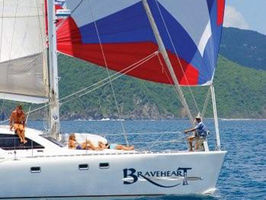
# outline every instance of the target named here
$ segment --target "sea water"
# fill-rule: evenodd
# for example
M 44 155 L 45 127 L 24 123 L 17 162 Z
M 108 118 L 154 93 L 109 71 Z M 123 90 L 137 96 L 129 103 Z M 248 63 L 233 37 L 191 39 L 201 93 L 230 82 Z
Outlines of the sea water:
M 226 199 L 266 199 L 266 120 L 219 120 L 222 149 L 229 151 L 225 157 L 224 163 L 217 183 L 217 190 L 212 196 L 174 196 L 150 197 L 136 198 L 142 200 L 150 199 L 157 200 L 164 200 L 185 199 L 190 200 L 199 199 L 206 200 L 211 199 L 215 200 Z M 66 133 L 79 132 L 83 132 L 95 133 L 106 137 L 110 142 L 125 143 L 125 138 L 123 131 L 122 124 L 125 128 L 126 132 L 126 137 L 129 143 L 135 145 L 135 149 L 148 149 L 154 151 L 179 149 L 183 150 L 187 149 L 185 138 L 187 137 L 183 132 L 186 128 L 190 128 L 189 122 L 184 120 L 167 120 L 151 121 L 147 120 L 133 121 L 120 121 L 111 120 L 107 121 L 62 121 L 62 131 Z M 209 146 L 211 150 L 215 148 L 215 134 L 213 120 L 204 120 L 211 133 L 208 137 Z M 44 130 L 45 126 L 43 122 L 29 122 L 28 126 Z M 70 198 L 74 200 L 87 198 Z

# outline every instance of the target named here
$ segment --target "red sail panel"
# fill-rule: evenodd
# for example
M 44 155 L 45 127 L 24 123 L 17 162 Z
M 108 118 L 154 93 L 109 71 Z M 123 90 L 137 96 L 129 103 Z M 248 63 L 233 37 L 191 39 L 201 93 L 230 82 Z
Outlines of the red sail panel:
M 63 53 L 71 56 L 76 57 L 119 72 L 136 63 L 150 55 L 158 51 L 158 46 L 145 11 L 141 0 L 115 0 L 111 1 L 105 0 L 100 1 L 96 0 L 85 1 L 75 0 L 66 0 L 66 7 L 72 11 L 71 16 L 67 19 L 58 23 L 58 50 Z M 206 85 L 212 82 L 215 70 L 220 41 L 223 18 L 224 4 L 224 0 L 204 0 L 196 1 L 192 4 L 188 1 L 184 0 L 176 1 L 156 0 L 158 1 L 148 0 L 149 5 L 174 70 L 180 84 L 185 86 L 194 85 Z M 143 79 L 162 83 L 173 84 L 163 59 L 156 56 L 126 74 Z
M 83 44 L 81 38 L 80 32 L 72 18 L 69 18 L 59 25 L 57 36 L 58 44 L 58 50 L 62 53 L 88 61 L 99 65 L 100 66 L 105 66 L 105 65 L 100 44 Z M 108 68 L 115 71 L 121 71 L 130 66 L 136 63 L 154 52 L 158 50 L 158 46 L 152 42 L 140 42 L 138 43 L 102 44 L 105 56 L 108 64 Z M 173 84 L 172 80 L 164 61 L 162 57 L 158 55 L 127 73 L 128 75 L 147 80 L 162 83 Z M 198 74 L 196 69 L 184 60 L 181 60 L 183 68 L 179 67 L 180 65 L 174 54 L 168 52 L 169 57 L 173 65 L 177 76 L 180 83 L 184 85 L 190 84 L 191 85 L 197 85 Z M 183 74 L 183 69 L 189 79 L 187 80 Z

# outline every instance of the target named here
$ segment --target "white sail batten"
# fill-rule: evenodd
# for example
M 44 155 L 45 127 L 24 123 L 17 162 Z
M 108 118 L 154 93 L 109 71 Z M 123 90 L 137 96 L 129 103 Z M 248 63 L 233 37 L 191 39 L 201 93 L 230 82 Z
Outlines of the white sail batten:
M 34 103 L 39 104 L 48 102 L 48 98 L 40 97 L 29 96 L 25 96 L 20 94 L 19 95 L 15 94 L 1 93 L 0 92 L 1 99 L 16 101 L 30 103 Z
M 15 100 L 28 102 L 29 99 L 33 103 L 39 103 L 40 101 L 35 99 L 47 99 L 48 95 L 48 78 L 46 44 L 45 22 L 44 5 L 44 0 L 10 0 L 6 1 L 0 0 L 0 93 L 8 95 L 3 95 L 3 98 L 14 100 L 11 96 L 16 96 Z M 31 96 L 34 98 L 27 98 Z

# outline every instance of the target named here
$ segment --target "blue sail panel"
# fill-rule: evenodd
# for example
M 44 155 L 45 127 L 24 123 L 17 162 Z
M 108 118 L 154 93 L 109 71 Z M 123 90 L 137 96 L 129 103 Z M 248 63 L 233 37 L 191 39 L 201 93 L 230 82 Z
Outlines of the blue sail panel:
M 69 55 L 83 59 L 108 68 L 117 71 L 121 71 L 152 54 L 158 50 L 158 46 L 141 0 L 92 0 L 88 1 L 72 0 L 66 0 L 67 8 L 71 10 L 72 14 L 58 26 L 58 50 Z M 221 33 L 224 8 L 224 0 L 180 0 L 176 1 L 170 0 L 148 0 L 148 2 L 169 56 L 171 62 L 178 80 L 181 85 L 202 85 L 211 83 L 214 74 L 217 58 Z M 126 74 L 139 78 L 162 83 L 173 84 L 166 66 L 160 53 L 145 62 L 141 65 L 131 70 Z M 103 52 L 106 61 L 106 63 L 103 58 Z

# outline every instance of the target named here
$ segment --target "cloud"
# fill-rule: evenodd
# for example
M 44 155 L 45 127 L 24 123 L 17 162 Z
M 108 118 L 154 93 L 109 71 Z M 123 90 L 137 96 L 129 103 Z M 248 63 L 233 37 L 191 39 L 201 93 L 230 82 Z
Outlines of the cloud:
M 242 29 L 249 29 L 249 26 L 242 14 L 233 7 L 231 6 L 226 6 L 225 11 L 225 15 L 224 26 L 227 27 L 234 27 Z

